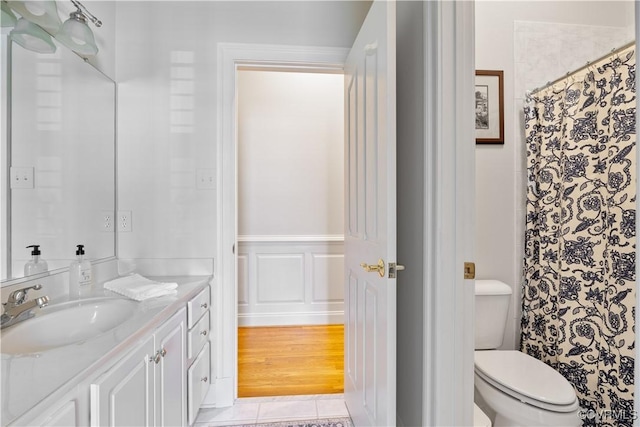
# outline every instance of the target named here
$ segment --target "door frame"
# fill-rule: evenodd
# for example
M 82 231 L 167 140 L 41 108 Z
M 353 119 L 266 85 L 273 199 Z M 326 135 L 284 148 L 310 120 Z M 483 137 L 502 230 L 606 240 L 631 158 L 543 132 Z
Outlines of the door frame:
M 425 125 L 425 174 L 424 263 L 425 273 L 424 294 L 423 425 L 473 425 L 475 281 L 463 278 L 464 263 L 475 261 L 475 133 L 473 101 L 475 82 L 475 10 L 473 1 L 452 1 L 441 0 L 423 2 L 425 34 L 424 93 Z
M 216 342 L 226 344 L 216 346 L 212 359 L 212 369 L 216 376 L 215 389 L 209 391 L 204 403 L 205 406 L 225 407 L 232 406 L 237 396 L 237 296 L 238 292 L 237 273 L 237 181 L 237 84 L 236 79 L 238 67 L 262 69 L 266 68 L 294 71 L 312 71 L 343 72 L 345 62 L 349 49 L 345 48 L 227 43 L 218 43 L 217 96 L 217 189 L 217 234 L 214 297 L 213 299 L 217 314 L 212 318 L 212 330 L 216 331 Z
M 423 425 L 471 425 L 473 418 L 473 353 L 474 281 L 462 279 L 463 261 L 474 261 L 474 222 L 475 196 L 474 186 L 475 156 L 473 113 L 473 96 L 475 61 L 473 2 L 424 1 L 424 25 L 425 61 L 424 65 L 425 145 L 425 192 L 423 201 L 425 210 L 423 243 L 425 247 L 424 309 L 423 406 Z M 342 69 L 349 49 L 222 43 L 218 45 L 217 94 L 217 168 L 216 253 L 213 298 L 216 315 L 212 317 L 212 327 L 218 343 L 212 356 L 212 367 L 216 382 L 206 397 L 203 407 L 231 407 L 237 397 L 237 276 L 236 258 L 233 252 L 237 233 L 236 166 L 236 94 L 235 73 L 238 65 L 309 66 L 325 66 Z

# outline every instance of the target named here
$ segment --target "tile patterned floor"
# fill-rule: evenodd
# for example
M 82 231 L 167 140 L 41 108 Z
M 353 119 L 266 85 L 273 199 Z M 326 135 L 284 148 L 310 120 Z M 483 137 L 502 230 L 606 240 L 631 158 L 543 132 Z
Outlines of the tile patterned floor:
M 235 405 L 227 408 L 207 409 L 202 409 L 197 418 L 194 427 L 212 427 L 246 425 L 254 425 L 259 423 L 298 420 L 312 420 L 332 418 L 349 417 L 343 394 L 288 396 L 256 398 L 242 398 L 237 400 Z

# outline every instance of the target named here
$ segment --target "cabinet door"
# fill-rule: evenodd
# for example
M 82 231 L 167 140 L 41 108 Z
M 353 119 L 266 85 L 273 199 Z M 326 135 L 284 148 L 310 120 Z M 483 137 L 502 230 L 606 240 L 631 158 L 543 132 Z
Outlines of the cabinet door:
M 77 402 L 74 400 L 67 402 L 55 411 L 45 422 L 41 424 L 44 427 L 62 427 L 79 426 L 80 424 L 77 419 Z
M 185 328 L 186 318 L 186 310 L 182 309 L 154 333 L 156 350 L 161 357 L 157 358 L 158 362 L 155 366 L 156 396 L 155 424 L 160 427 L 169 426 L 184 426 L 186 422 L 186 332 Z
M 137 426 L 152 426 L 154 422 L 153 417 L 153 369 L 150 357 L 153 350 L 153 337 L 149 337 L 145 342 L 117 365 L 102 376 L 90 386 L 91 412 L 90 418 L 92 426 L 120 426 L 124 427 Z
M 188 426 L 194 423 L 201 405 L 208 390 L 211 381 L 210 358 L 210 346 L 208 341 L 189 369 L 187 374 L 188 380 L 188 407 L 189 411 Z
M 74 400 L 67 402 L 59 408 L 52 414 L 50 418 L 45 421 L 41 426 L 52 427 L 65 427 L 76 426 L 80 425 L 77 419 L 77 402 Z

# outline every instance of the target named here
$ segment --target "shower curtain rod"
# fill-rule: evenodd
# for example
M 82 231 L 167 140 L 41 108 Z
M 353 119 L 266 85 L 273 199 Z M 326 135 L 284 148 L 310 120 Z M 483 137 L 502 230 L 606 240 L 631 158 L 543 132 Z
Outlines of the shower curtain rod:
M 600 57 L 593 61 L 589 61 L 583 66 L 579 68 L 572 71 L 568 72 L 563 76 L 553 81 L 548 81 L 545 85 L 535 88 L 530 93 L 531 95 L 556 84 L 579 72 L 612 56 L 630 47 L 635 45 L 636 41 L 634 40 L 618 48 L 614 48 L 608 53 Z

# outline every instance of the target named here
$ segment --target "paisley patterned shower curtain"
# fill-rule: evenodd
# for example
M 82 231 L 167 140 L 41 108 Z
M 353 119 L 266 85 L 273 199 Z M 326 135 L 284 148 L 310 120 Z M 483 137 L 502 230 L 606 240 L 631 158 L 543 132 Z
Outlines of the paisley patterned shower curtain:
M 633 49 L 629 48 L 611 58 L 589 68 L 583 77 L 568 77 L 566 81 L 530 96 L 525 109 L 525 126 L 527 150 L 528 187 L 527 194 L 521 350 L 551 365 L 573 384 L 583 409 L 594 411 L 585 420 L 585 425 L 632 425 L 634 383 L 635 325 L 635 206 L 636 198 L 635 151 L 636 134 L 635 57 Z

